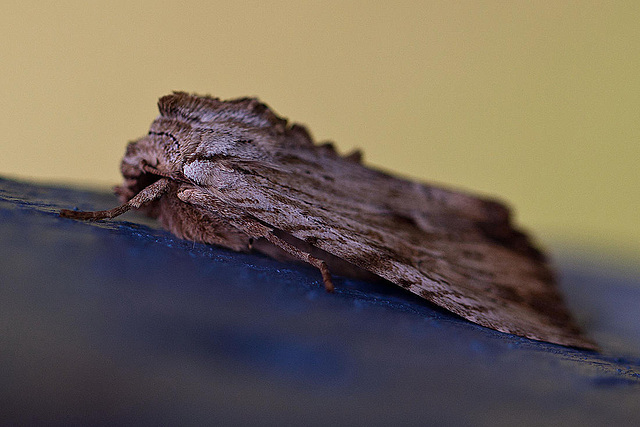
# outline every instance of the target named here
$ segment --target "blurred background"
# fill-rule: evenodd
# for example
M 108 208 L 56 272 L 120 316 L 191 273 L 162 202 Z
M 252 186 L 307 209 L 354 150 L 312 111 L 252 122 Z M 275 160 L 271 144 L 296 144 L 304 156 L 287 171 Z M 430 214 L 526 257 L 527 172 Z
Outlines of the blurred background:
M 157 113 L 156 99 L 176 89 L 221 97 L 258 96 L 281 115 L 308 125 L 317 140 L 334 140 L 341 151 L 362 148 L 367 164 L 419 180 L 444 183 L 506 200 L 515 208 L 517 221 L 544 246 L 554 251 L 635 268 L 640 255 L 640 169 L 640 2 L 555 1 L 519 2 L 477 1 L 417 1 L 229 2 L 207 1 L 155 2 L 116 1 L 104 2 L 67 1 L 47 2 L 4 0 L 0 20 L 0 127 L 1 131 L 0 176 L 107 189 L 120 181 L 119 166 L 127 141 L 143 136 Z

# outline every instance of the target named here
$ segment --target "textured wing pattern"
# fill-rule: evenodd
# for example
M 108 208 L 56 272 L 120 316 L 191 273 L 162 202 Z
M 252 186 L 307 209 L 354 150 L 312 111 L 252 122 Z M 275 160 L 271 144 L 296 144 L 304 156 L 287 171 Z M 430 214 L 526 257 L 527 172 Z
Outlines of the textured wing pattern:
M 394 283 L 473 322 L 501 331 L 560 344 L 590 348 L 596 347 L 580 334 L 563 302 L 544 256 L 510 222 L 508 209 L 494 201 L 436 186 L 425 185 L 389 175 L 361 165 L 359 152 L 341 158 L 329 144 L 316 145 L 303 126 L 289 124 L 256 99 L 244 98 L 229 101 L 178 93 L 159 99 L 160 116 L 152 124 L 149 135 L 129 145 L 121 166 L 125 181 L 119 189 L 121 199 L 136 201 L 160 177 L 173 182 L 164 193 L 155 192 L 155 200 L 147 209 L 177 234 L 187 238 L 221 244 L 236 250 L 246 247 L 253 237 L 267 237 L 278 247 L 319 267 L 329 290 L 330 279 L 323 261 L 277 237 L 275 233 L 285 233 Z
M 264 222 L 399 285 L 420 296 L 469 320 L 494 329 L 535 339 L 588 348 L 593 345 L 582 337 L 564 305 L 546 261 L 522 233 L 510 227 L 508 209 L 496 202 L 396 178 L 337 156 L 319 156 L 313 147 L 275 152 L 270 162 L 226 161 L 225 168 L 235 170 L 237 185 L 216 189 L 216 194 L 226 202 Z

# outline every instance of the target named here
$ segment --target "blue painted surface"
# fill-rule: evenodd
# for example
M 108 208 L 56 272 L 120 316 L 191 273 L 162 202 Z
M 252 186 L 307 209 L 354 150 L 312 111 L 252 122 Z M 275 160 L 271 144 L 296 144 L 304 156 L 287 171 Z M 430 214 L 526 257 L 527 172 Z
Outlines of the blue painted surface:
M 490 330 L 457 318 L 398 288 L 336 277 L 336 294 L 326 294 L 316 269 L 180 240 L 133 213 L 118 221 L 85 223 L 57 217 L 59 208 L 102 209 L 114 206 L 115 198 L 107 194 L 0 180 L 0 422 L 192 424 L 222 422 L 229 424 L 254 423 L 355 424 L 550 424 L 640 424 L 640 330 L 637 311 L 640 306 L 640 284 L 636 276 L 617 276 L 615 272 L 588 273 L 578 267 L 563 268 L 563 289 L 574 312 L 604 349 L 598 354 L 537 342 Z

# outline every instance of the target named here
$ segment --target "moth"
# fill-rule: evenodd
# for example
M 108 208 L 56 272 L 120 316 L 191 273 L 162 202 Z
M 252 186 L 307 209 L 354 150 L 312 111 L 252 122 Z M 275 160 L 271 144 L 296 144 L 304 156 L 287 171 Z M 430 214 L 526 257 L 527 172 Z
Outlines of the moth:
M 124 181 L 115 191 L 123 205 L 104 211 L 87 212 L 61 210 L 62 217 L 86 220 L 113 218 L 133 208 L 155 219 L 179 238 L 218 245 L 243 253 L 254 249 L 276 257 L 301 260 L 319 269 L 326 290 L 333 290 L 331 271 L 382 278 L 464 318 L 488 328 L 542 341 L 590 349 L 597 347 L 581 333 L 564 303 L 547 260 L 522 232 L 512 226 L 508 209 L 499 202 L 450 189 L 406 180 L 363 165 L 359 151 L 340 156 L 330 143 L 316 145 L 304 125 L 290 124 L 254 97 L 228 100 L 177 92 L 159 99 L 159 116 L 154 120 L 147 135 L 129 144 L 120 166 Z

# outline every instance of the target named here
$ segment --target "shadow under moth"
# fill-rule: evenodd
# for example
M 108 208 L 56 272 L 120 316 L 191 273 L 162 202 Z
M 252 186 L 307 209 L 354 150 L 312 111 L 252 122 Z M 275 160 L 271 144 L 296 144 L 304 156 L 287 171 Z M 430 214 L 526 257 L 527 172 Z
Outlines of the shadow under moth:
M 217 245 L 243 252 L 255 249 L 275 257 L 301 260 L 319 268 L 326 290 L 334 290 L 330 271 L 359 276 L 376 275 L 460 316 L 485 327 L 541 341 L 591 349 L 597 347 L 581 333 L 564 304 L 547 261 L 522 232 L 512 227 L 508 209 L 498 202 L 443 188 L 402 179 L 362 165 L 359 151 L 341 157 L 330 143 L 315 144 L 304 126 L 289 123 L 256 99 L 244 98 L 226 101 L 179 92 L 161 98 L 158 104 L 160 112 L 146 136 L 129 144 L 120 167 L 125 181 L 115 190 L 123 205 L 105 211 L 87 212 L 61 210 L 62 217 L 87 220 L 113 218 L 133 208 L 146 213 L 180 238 Z

